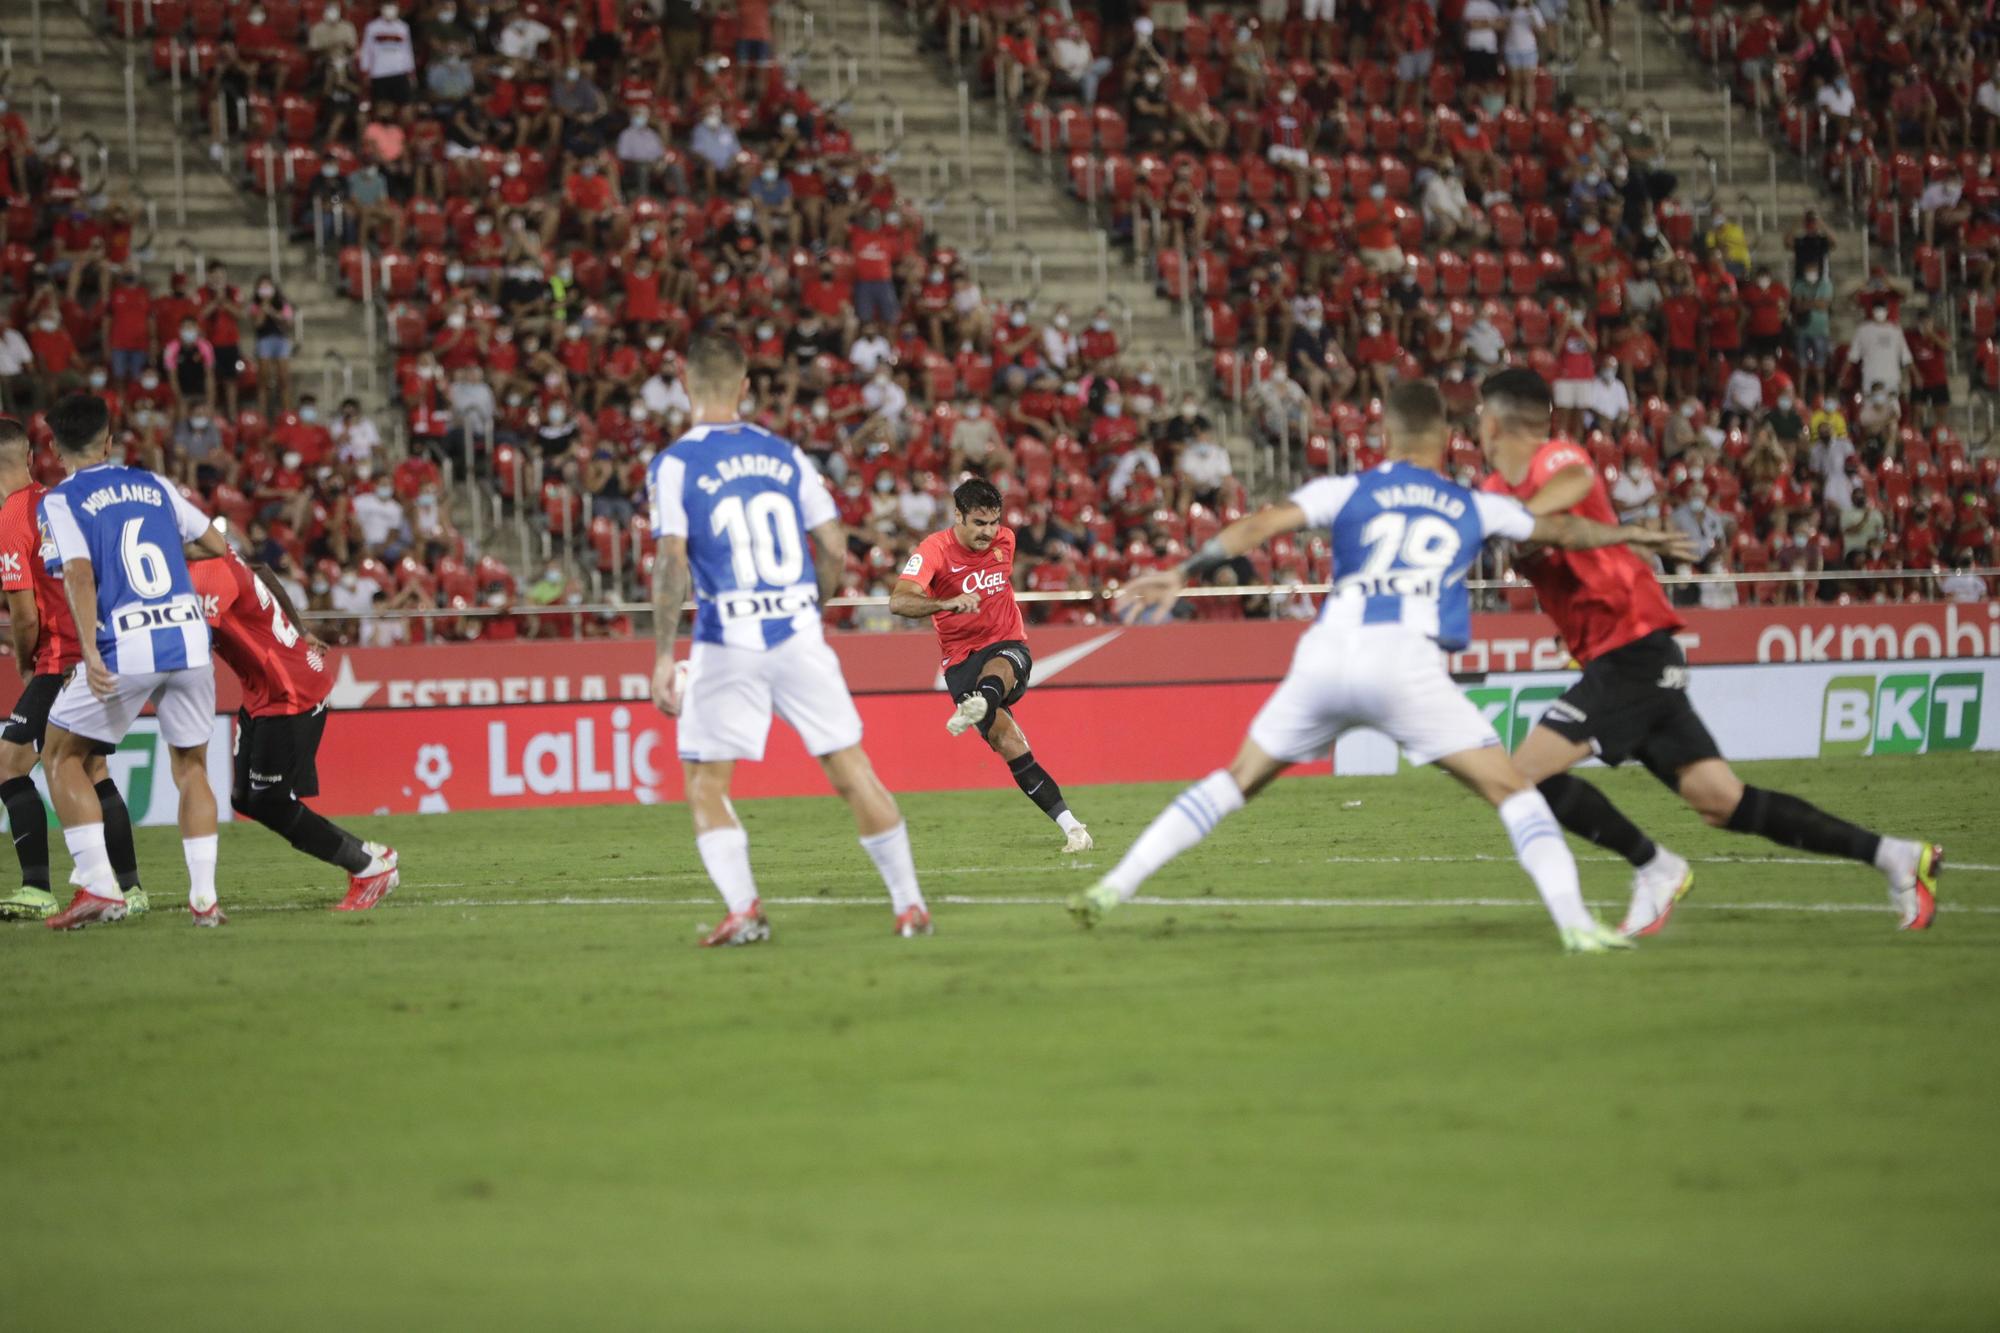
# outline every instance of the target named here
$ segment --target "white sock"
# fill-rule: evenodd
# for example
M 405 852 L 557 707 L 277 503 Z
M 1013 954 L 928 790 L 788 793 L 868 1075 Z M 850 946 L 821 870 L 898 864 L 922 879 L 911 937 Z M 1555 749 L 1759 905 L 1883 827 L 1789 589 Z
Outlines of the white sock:
M 184 856 L 190 876 L 189 903 L 196 911 L 206 911 L 217 903 L 215 879 L 218 856 L 218 834 L 202 836 L 183 839 Z
M 1550 808 L 1539 792 L 1531 789 L 1517 793 L 1499 805 L 1498 813 L 1509 834 L 1519 862 L 1532 879 L 1552 918 L 1561 929 L 1594 924 L 1594 919 L 1582 901 L 1577 866 Z
M 758 900 L 748 855 L 747 834 L 741 827 L 728 827 L 701 834 L 696 839 L 697 847 L 709 875 L 732 913 L 748 911 Z
M 1067 834 L 1083 826 L 1081 821 L 1075 817 L 1071 811 L 1065 809 L 1054 817 L 1060 828 Z
M 892 899 L 892 906 L 898 915 L 912 907 L 924 907 L 925 903 L 918 882 L 905 822 L 899 822 L 895 827 L 882 833 L 860 837 L 859 842 L 877 868 Z
M 100 822 L 64 829 L 65 841 L 85 889 L 96 897 L 122 901 L 123 896 L 110 865 L 105 842 L 104 825 Z
M 1906 878 L 1914 875 L 1921 852 L 1921 846 L 1913 841 L 1883 836 L 1879 840 L 1874 862 L 1876 868 L 1893 878 Z
M 1141 884 L 1175 857 L 1199 844 L 1226 816 L 1244 807 L 1244 796 L 1227 770 L 1217 770 L 1179 795 L 1142 833 L 1128 852 L 1105 878 L 1125 900 L 1136 893 Z

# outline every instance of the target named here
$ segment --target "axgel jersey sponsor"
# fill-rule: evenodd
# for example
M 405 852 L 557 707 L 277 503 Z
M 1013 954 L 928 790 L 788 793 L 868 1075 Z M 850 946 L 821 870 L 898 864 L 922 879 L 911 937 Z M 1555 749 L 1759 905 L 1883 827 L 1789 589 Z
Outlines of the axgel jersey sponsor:
M 933 617 L 945 666 L 951 665 L 992 644 L 1026 638 L 1024 622 L 1010 582 L 1017 543 L 1013 532 L 1003 526 L 985 552 L 971 551 L 959 542 L 952 528 L 931 534 L 920 542 L 899 574 L 919 586 L 928 597 L 943 600 L 968 592 L 981 599 L 977 613 L 941 613 Z

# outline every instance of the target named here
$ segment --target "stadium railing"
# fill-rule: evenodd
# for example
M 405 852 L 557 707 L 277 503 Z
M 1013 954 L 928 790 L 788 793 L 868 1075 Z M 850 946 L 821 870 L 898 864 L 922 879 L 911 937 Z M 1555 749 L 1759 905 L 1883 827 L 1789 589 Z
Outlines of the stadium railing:
M 1880 583 L 1905 586 L 1906 595 L 1891 599 L 1897 603 L 1950 601 L 1940 590 L 1945 579 L 1969 576 L 1983 580 L 1988 598 L 2000 584 L 2000 566 L 1952 570 L 1917 569 L 1658 575 L 1661 585 L 1676 589 L 1773 587 L 1800 594 L 1811 584 L 1816 594 L 1826 585 L 1838 597 L 1841 585 Z M 651 616 L 650 601 L 600 601 L 577 605 L 520 604 L 503 607 L 479 606 L 383 610 L 359 616 L 335 610 L 301 612 L 308 623 L 509 619 L 544 621 L 569 619 L 579 625 L 592 618 Z M 1179 594 L 1185 599 L 1322 597 L 1332 589 L 1327 582 L 1288 582 L 1280 583 L 1188 587 Z M 1117 587 L 1015 592 L 1016 601 L 1026 604 L 1104 604 L 1107 610 L 1119 591 Z M 1471 579 L 1466 584 L 1478 611 L 1508 611 L 1507 595 L 1530 590 L 1531 585 L 1519 579 Z M 882 595 L 838 596 L 825 603 L 828 610 L 887 608 L 890 598 Z M 1816 595 L 1786 604 L 1819 604 L 1825 599 Z M 1774 605 L 1740 598 L 1737 606 Z M 683 614 L 692 613 L 692 601 L 683 605 Z

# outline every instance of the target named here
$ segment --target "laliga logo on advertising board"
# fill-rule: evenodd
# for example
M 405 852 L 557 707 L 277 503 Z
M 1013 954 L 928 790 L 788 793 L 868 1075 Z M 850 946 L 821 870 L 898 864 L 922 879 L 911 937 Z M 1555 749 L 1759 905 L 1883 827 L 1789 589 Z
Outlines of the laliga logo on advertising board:
M 963 592 L 983 595 L 1007 586 L 1007 576 L 998 569 L 989 569 L 984 571 L 970 574 L 963 580 L 961 587 Z
M 653 756 L 662 738 L 657 730 L 631 731 L 632 711 L 621 706 L 611 712 L 607 768 L 601 768 L 598 724 L 590 718 L 578 718 L 570 729 L 533 733 L 519 749 L 518 771 L 513 764 L 514 751 L 506 721 L 488 723 L 489 793 L 495 797 L 544 796 L 630 791 L 640 803 L 651 804 L 663 777 Z

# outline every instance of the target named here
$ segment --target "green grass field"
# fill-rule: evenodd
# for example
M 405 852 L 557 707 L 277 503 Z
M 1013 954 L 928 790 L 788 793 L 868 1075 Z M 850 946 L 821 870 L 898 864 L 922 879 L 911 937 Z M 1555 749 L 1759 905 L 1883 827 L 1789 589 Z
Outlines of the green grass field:
M 758 950 L 697 951 L 695 926 L 718 918 L 679 807 L 360 821 L 403 851 L 404 889 L 373 914 L 329 916 L 336 880 L 250 825 L 223 833 L 224 931 L 195 932 L 181 911 L 62 937 L 29 925 L 0 929 L 0 1086 L 10 1132 L 0 1182 L 11 1265 L 0 1281 L 0 1329 L 52 1329 L 1764 1329 L 1993 1328 L 2000 1317 L 2000 987 L 2000 756 L 1746 765 L 1749 778 L 1948 845 L 1947 910 L 1928 936 L 1898 935 L 1872 870 L 1761 859 L 1771 848 L 1707 831 L 1636 771 L 1593 776 L 1680 851 L 1711 861 L 1666 936 L 1625 957 L 1566 958 L 1492 816 L 1438 775 L 1284 782 L 1148 888 L 1171 904 L 1134 906 L 1086 936 L 1053 903 L 1091 876 L 1060 864 L 1052 827 L 1013 792 L 905 799 L 940 933 L 902 942 L 841 807 L 822 800 L 749 802 L 741 808 L 778 940 Z M 1108 864 L 1175 790 L 1159 785 L 1073 791 Z M 145 832 L 140 847 L 156 906 L 173 907 L 186 882 L 172 833 Z M 1586 893 L 1615 922 L 1627 870 L 1584 861 Z

